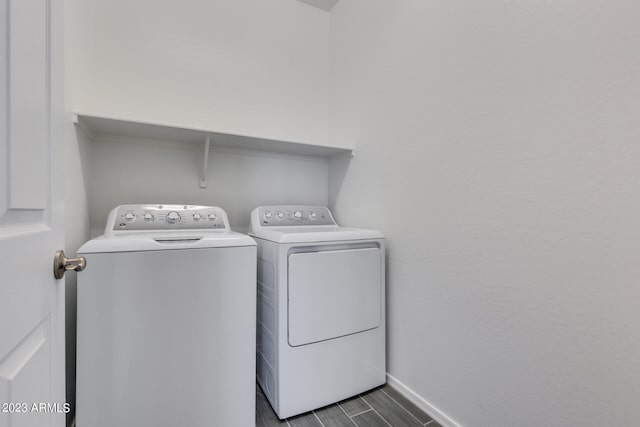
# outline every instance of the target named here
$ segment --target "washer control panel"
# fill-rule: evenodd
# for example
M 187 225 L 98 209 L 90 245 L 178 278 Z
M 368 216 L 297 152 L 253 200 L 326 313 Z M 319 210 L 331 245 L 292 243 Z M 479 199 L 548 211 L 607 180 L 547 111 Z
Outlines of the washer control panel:
M 307 206 L 300 206 L 295 205 L 291 206 L 265 206 L 257 208 L 257 219 L 261 226 L 302 226 L 325 225 L 336 225 L 331 213 L 327 207 Z
M 205 229 L 210 230 L 227 230 L 228 226 L 225 212 L 218 207 L 189 205 L 120 205 L 111 212 L 109 219 L 112 223 L 106 228 L 116 231 L 153 231 Z

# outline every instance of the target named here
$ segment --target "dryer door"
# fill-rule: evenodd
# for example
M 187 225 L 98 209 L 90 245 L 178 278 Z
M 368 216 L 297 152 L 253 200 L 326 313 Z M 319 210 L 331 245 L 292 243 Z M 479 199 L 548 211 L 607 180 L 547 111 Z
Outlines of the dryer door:
M 355 333 L 379 327 L 382 317 L 381 295 L 383 291 L 382 264 L 382 251 L 377 248 L 367 248 L 306 253 L 296 253 L 289 255 L 288 270 L 289 275 L 288 288 L 288 341 L 291 346 L 299 346 Z

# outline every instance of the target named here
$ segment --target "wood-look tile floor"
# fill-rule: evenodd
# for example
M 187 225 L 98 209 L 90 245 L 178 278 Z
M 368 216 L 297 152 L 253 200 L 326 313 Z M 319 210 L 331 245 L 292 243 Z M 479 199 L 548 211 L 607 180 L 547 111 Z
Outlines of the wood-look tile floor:
M 279 420 L 259 386 L 256 386 L 256 427 L 282 426 L 293 427 L 351 427 L 355 426 L 366 427 L 396 427 L 415 426 L 442 427 L 437 422 L 394 389 L 385 385 L 355 397 L 300 415 L 283 420 Z

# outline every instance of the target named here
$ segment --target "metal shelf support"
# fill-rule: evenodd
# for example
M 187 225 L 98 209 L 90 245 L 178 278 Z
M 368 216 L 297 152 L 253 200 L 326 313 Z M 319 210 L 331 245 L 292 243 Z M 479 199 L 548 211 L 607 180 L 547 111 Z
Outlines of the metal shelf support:
M 207 135 L 204 145 L 204 150 L 203 161 L 200 180 L 200 188 L 206 189 L 208 184 L 207 180 L 208 164 L 209 150 L 210 148 L 211 136 Z

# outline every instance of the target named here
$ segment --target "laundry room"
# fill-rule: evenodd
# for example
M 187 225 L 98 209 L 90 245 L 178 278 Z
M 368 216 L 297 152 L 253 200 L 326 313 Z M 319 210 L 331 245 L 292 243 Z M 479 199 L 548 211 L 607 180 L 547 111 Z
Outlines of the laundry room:
M 640 160 L 640 5 L 633 2 L 496 0 L 491 2 L 404 0 L 109 0 L 0 0 L 0 162 L 0 252 L 6 275 L 0 282 L 0 426 L 102 427 L 255 426 L 632 426 L 640 419 L 640 314 L 639 260 Z

